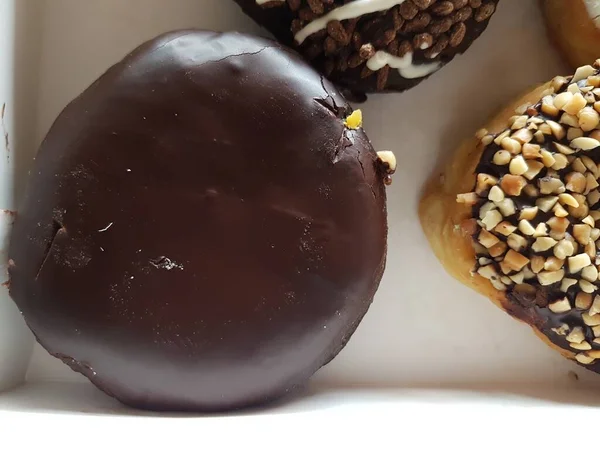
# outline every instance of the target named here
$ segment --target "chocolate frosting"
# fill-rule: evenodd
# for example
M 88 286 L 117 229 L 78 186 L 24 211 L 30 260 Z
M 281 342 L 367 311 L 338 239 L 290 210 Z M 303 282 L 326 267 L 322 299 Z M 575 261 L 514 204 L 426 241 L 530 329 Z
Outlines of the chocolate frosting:
M 352 110 L 332 85 L 301 60 L 297 54 L 272 41 L 239 34 L 191 30 L 169 33 L 145 44 L 109 70 L 60 114 L 38 152 L 25 201 L 19 212 L 10 247 L 10 293 L 43 347 L 105 391 L 134 407 L 162 410 L 219 410 L 243 407 L 274 399 L 298 386 L 341 350 L 368 309 L 381 278 L 385 266 L 387 228 L 383 169 L 363 129 L 346 129 L 343 118 Z

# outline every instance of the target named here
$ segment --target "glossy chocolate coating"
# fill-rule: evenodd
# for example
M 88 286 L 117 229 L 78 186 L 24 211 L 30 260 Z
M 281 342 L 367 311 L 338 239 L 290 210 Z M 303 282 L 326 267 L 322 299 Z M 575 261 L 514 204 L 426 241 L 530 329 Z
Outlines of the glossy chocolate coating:
M 302 383 L 343 348 L 370 305 L 385 266 L 387 224 L 382 167 L 363 129 L 347 130 L 342 119 L 351 109 L 337 91 L 294 53 L 269 40 L 232 33 L 183 31 L 166 34 L 140 47 L 107 72 L 61 113 L 40 148 L 31 177 L 27 196 L 16 222 L 10 249 L 10 292 L 39 341 L 49 352 L 127 405 L 158 410 L 222 410 L 248 406 L 277 398 Z
M 245 13 L 263 27 L 269 31 L 282 43 L 293 48 L 297 48 L 301 53 L 310 59 L 311 64 L 319 71 L 325 73 L 328 56 L 323 53 L 314 58 L 309 58 L 311 42 L 308 38 L 302 45 L 298 45 L 294 38 L 292 30 L 292 22 L 298 18 L 298 12 L 292 11 L 286 2 L 260 5 L 254 0 L 235 0 Z M 343 70 L 335 70 L 327 77 L 343 90 L 344 94 L 353 101 L 365 101 L 365 93 L 372 93 L 380 91 L 377 87 L 377 77 L 376 73 L 367 77 L 360 75 L 365 65 L 355 67 L 349 66 Z M 418 65 L 436 62 L 440 63 L 440 68 L 452 61 L 455 57 L 467 51 L 473 43 L 485 30 L 489 23 L 489 18 L 483 21 L 477 21 L 472 14 L 469 19 L 463 22 L 466 26 L 466 33 L 461 43 L 456 46 L 447 46 L 437 57 L 430 59 L 425 56 L 425 50 L 417 48 L 414 52 L 414 63 Z M 397 69 L 392 69 L 389 73 L 388 82 L 383 92 L 401 92 L 409 89 L 419 84 L 433 74 L 416 78 L 404 78 Z M 389 16 L 384 12 L 369 14 L 359 17 L 360 21 L 370 21 L 375 19 L 379 25 L 364 32 L 374 38 L 388 30 L 394 30 L 394 25 Z M 431 31 L 429 27 L 419 31 L 411 32 L 398 31 L 398 36 L 402 36 L 401 40 L 411 41 L 418 34 Z M 330 3 L 340 6 L 349 3 L 349 0 L 334 0 Z M 352 45 L 346 57 L 349 58 L 357 50 Z M 488 0 L 487 3 L 493 3 L 495 7 L 500 0 Z M 442 21 L 444 17 L 433 17 L 432 24 L 435 20 Z M 370 41 L 363 34 L 362 40 L 366 43 Z M 380 46 L 375 46 L 379 49 L 385 49 Z M 445 36 L 450 33 L 446 31 Z

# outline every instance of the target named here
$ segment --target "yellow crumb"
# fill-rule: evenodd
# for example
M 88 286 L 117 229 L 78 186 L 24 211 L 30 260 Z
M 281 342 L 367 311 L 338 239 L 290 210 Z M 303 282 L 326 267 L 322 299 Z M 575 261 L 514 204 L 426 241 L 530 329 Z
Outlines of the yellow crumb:
M 345 123 L 346 127 L 350 129 L 357 129 L 361 127 L 362 125 L 362 112 L 359 108 L 351 114 L 346 118 Z

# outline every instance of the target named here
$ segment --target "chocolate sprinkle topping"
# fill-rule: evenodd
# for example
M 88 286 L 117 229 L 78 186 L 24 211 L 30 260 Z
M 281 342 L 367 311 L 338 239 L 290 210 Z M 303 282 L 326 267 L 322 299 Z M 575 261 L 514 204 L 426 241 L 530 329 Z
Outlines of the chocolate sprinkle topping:
M 325 29 L 310 35 L 300 46 L 293 37 L 309 23 L 354 0 L 301 0 L 271 1 L 259 6 L 255 0 L 236 0 L 248 14 L 273 33 L 283 43 L 296 47 L 319 70 L 337 84 L 355 93 L 382 91 L 402 91 L 414 86 L 437 69 L 468 49 L 471 44 L 485 29 L 497 6 L 498 0 L 406 0 L 386 10 L 340 21 L 331 20 Z M 406 77 L 388 65 L 374 71 L 367 67 L 367 63 L 376 51 L 383 51 L 394 57 L 403 57 L 413 53 L 412 63 L 417 67 L 435 63 L 439 64 L 429 70 Z

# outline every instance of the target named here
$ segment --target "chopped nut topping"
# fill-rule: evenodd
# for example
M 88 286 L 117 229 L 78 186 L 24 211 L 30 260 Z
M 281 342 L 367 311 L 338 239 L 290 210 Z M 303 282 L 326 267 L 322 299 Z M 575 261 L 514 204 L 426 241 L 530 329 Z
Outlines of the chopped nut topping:
M 569 288 L 577 284 L 577 280 L 576 279 L 568 278 L 564 278 L 561 283 L 561 288 L 559 289 L 563 292 L 568 292 Z
M 583 279 L 588 281 L 592 283 L 596 282 L 598 279 L 598 269 L 593 265 L 589 265 L 582 269 L 581 275 Z
M 541 197 L 543 198 L 539 198 L 536 202 L 536 206 L 542 211 L 545 212 L 549 212 L 556 205 L 558 201 L 558 197 Z
M 571 168 L 576 172 L 582 173 L 582 174 L 586 172 L 587 170 L 583 162 L 580 158 L 575 158 L 575 159 L 571 164 Z
M 556 161 L 552 154 L 548 150 L 544 149 L 542 149 L 540 153 L 541 153 L 542 159 L 542 163 L 543 163 L 545 167 L 552 167 L 556 162 Z
M 377 154 L 379 160 L 386 166 L 388 174 L 392 174 L 396 171 L 396 167 L 397 163 L 396 158 L 393 152 L 389 151 L 378 151 Z M 359 111 L 361 110 L 356 110 Z
M 596 296 L 592 304 L 590 301 L 591 305 L 589 307 L 589 315 L 592 317 L 597 315 L 600 314 L 600 296 Z
M 600 200 L 600 191 L 596 190 L 592 190 L 587 196 L 587 200 L 590 206 L 595 206 Z
M 501 142 L 501 147 L 510 153 L 514 155 L 516 155 L 520 153 L 521 152 L 522 144 L 516 140 L 509 137 L 505 137 Z
M 498 238 L 492 234 L 485 230 L 482 230 L 479 235 L 479 243 L 488 249 L 500 242 Z
M 556 217 L 551 217 L 547 222 L 547 223 L 550 227 L 550 228 L 554 233 L 563 234 L 567 231 L 568 227 L 570 224 L 569 220 L 563 217 L 564 218 Z
M 587 151 L 600 147 L 600 141 L 592 138 L 584 137 L 580 137 L 571 141 L 571 146 L 576 149 L 579 149 Z
M 534 231 L 533 236 L 534 238 L 546 236 L 548 235 L 548 228 L 546 224 L 542 222 L 537 225 Z
M 578 125 L 578 119 L 576 116 L 564 113 L 561 117 L 559 122 L 564 125 L 566 125 L 570 127 L 577 127 Z M 567 140 L 568 138 L 568 133 L 567 135 Z
M 576 128 L 572 127 L 568 129 L 567 134 L 567 141 L 571 141 L 576 138 L 584 136 L 584 132 L 580 128 Z
M 567 341 L 573 343 L 580 343 L 584 341 L 585 339 L 585 335 L 583 330 L 582 327 L 574 327 L 566 338 Z
M 553 303 L 549 304 L 548 308 L 553 312 L 558 314 L 567 312 L 571 310 L 571 306 L 568 299 L 566 297 Z
M 541 148 L 540 146 L 535 144 L 525 143 L 522 148 L 522 154 L 524 158 L 530 160 L 534 159 L 542 157 L 541 156 Z
M 528 264 L 530 260 L 519 253 L 511 249 L 506 254 L 504 258 L 504 262 L 505 262 L 515 271 L 520 271 L 524 266 Z
M 522 155 L 517 155 L 519 156 L 514 157 L 510 163 L 509 166 L 510 173 L 514 175 L 522 175 L 526 173 L 529 169 L 528 165 Z
M 488 249 L 490 255 L 494 258 L 498 257 L 502 255 L 506 252 L 507 246 L 507 244 L 503 242 L 500 242 Z
M 592 349 L 592 346 L 587 342 L 583 342 L 579 343 L 571 343 L 570 346 L 571 347 L 578 350 L 583 350 L 583 351 Z
M 576 297 L 576 302 L 575 304 L 576 308 L 583 310 L 588 310 L 592 304 L 592 295 L 587 293 L 581 292 L 579 292 Z
M 518 273 L 510 276 L 509 278 L 516 284 L 521 284 L 524 282 L 525 278 L 525 273 L 522 271 Z
M 561 170 L 567 167 L 569 163 L 569 162 L 566 156 L 562 154 L 558 153 L 553 155 L 555 162 L 551 167 L 555 170 Z
M 586 351 L 586 355 L 595 359 L 596 359 L 600 358 L 600 350 L 592 350 L 587 352 Z
M 582 313 L 582 318 L 585 324 L 591 327 L 593 327 L 600 326 L 600 315 L 597 314 L 593 316 L 587 313 Z
M 570 256 L 572 256 L 575 250 L 573 243 L 567 240 L 562 240 L 556 244 L 553 250 L 555 256 L 560 259 L 565 259 Z
M 532 180 L 539 174 L 544 167 L 544 163 L 537 161 L 530 161 L 527 163 L 528 169 L 523 175 L 525 178 L 531 181 Z
M 551 95 L 546 95 L 542 100 L 541 107 L 541 111 L 546 115 L 553 117 L 559 116 L 560 110 L 554 105 L 554 101 Z M 551 133 L 547 133 L 545 134 L 549 134 Z
M 491 279 L 498 276 L 496 269 L 493 265 L 485 265 L 487 266 L 480 267 L 477 272 L 482 277 L 487 279 Z
M 579 204 L 572 194 L 564 193 L 559 195 L 559 201 L 564 205 L 571 206 L 576 208 L 579 207 Z
M 539 210 L 540 209 L 536 206 L 537 207 L 527 207 L 523 208 L 519 216 L 520 221 L 521 220 L 534 220 Z
M 511 138 L 523 145 L 527 144 L 533 140 L 533 133 L 528 129 L 523 128 L 519 130 L 512 134 Z M 522 148 L 521 146 L 521 150 L 522 152 Z
M 576 307 L 579 315 L 569 315 L 569 322 L 552 329 L 555 334 L 564 337 L 574 351 L 579 362 L 586 365 L 600 360 L 600 293 L 600 214 L 600 167 L 598 163 L 600 147 L 600 59 L 595 65 L 579 68 L 573 78 L 556 77 L 538 104 L 521 106 L 508 121 L 506 129 L 497 135 L 482 129 L 477 138 L 485 141 L 483 167 L 492 164 L 488 174 L 478 173 L 475 192 L 465 194 L 457 200 L 472 207 L 474 215 L 480 219 L 475 225 L 478 229 L 474 246 L 478 247 L 479 268 L 497 289 L 509 292 L 514 289 L 531 288 L 533 295 L 543 285 L 545 298 L 536 298 L 537 307 L 543 308 L 544 302 L 551 301 L 547 307 L 554 314 L 563 314 Z M 595 341 L 585 340 L 590 334 L 594 333 Z M 553 300 L 558 292 L 564 298 Z
M 483 193 L 488 191 L 490 188 L 498 183 L 498 179 L 488 174 L 478 174 L 477 179 L 476 191 L 475 191 L 478 195 L 482 195 Z
M 586 177 L 582 173 L 578 172 L 571 172 L 565 176 L 566 185 L 566 189 L 571 192 L 582 193 L 586 190 Z
M 595 225 L 595 221 L 594 219 L 590 214 L 583 219 L 582 220 L 583 223 L 589 225 L 590 227 L 594 227 Z
M 535 256 L 531 259 L 531 263 L 530 265 L 533 272 L 533 273 L 537 274 L 541 272 L 544 268 L 545 264 L 545 258 L 541 256 Z
M 497 186 L 493 186 L 490 190 L 488 197 L 488 199 L 494 202 L 501 202 L 505 197 L 504 192 Z
M 539 185 L 540 193 L 545 195 L 552 194 L 557 194 L 565 192 L 565 187 L 563 183 L 560 179 L 547 176 L 543 178 L 539 179 Z
M 574 95 L 570 92 L 566 91 L 557 95 L 552 99 L 552 97 L 550 96 L 547 97 L 553 100 L 553 105 L 558 109 L 562 109 L 572 100 L 573 96 Z
M 579 114 L 579 126 L 583 132 L 590 131 L 594 130 L 600 123 L 600 116 L 597 111 L 589 107 L 585 107 Z
M 564 263 L 564 259 L 560 259 L 553 256 L 547 259 L 544 264 L 544 270 L 549 271 L 556 271 L 563 268 Z
M 565 138 L 566 136 L 566 132 L 564 128 L 559 124 L 553 121 L 548 121 L 546 122 L 548 125 L 550 129 L 551 133 L 556 139 L 561 140 Z
M 568 325 L 564 324 L 563 324 L 559 327 L 555 328 L 551 328 L 552 331 L 557 334 L 562 336 L 566 336 L 569 329 Z
M 521 220 L 519 223 L 519 230 L 525 235 L 531 236 L 535 233 L 535 229 L 528 220 Z
M 510 153 L 511 152 L 509 152 L 505 150 L 499 150 L 494 154 L 493 161 L 494 164 L 500 166 L 506 165 L 510 163 L 512 157 Z
M 481 206 L 479 213 L 479 218 L 482 219 L 486 216 L 488 212 L 492 210 L 497 209 L 497 205 L 492 202 L 487 202 Z
M 555 142 L 554 144 L 557 150 L 561 153 L 565 155 L 571 155 L 575 153 L 575 150 L 562 144 Z
M 518 234 L 514 233 L 507 237 L 507 243 L 510 248 L 518 252 L 528 247 L 528 241 L 523 237 Z
M 563 208 L 560 204 L 556 204 L 552 209 L 556 217 L 561 218 L 569 217 L 567 216 L 569 215 L 568 211 Z
M 506 217 L 510 217 L 516 213 L 516 208 L 513 200 L 504 198 L 504 200 L 498 203 L 497 204 L 498 208 L 502 214 Z
M 564 277 L 564 270 L 560 270 L 556 271 L 544 271 L 539 273 L 537 278 L 539 283 L 543 286 L 550 285 L 561 281 Z
M 586 224 L 578 224 L 573 227 L 573 235 L 578 242 L 583 245 L 587 245 L 590 240 L 591 236 L 591 227 Z
M 536 239 L 532 246 L 532 249 L 536 252 L 544 252 L 550 249 L 556 245 L 557 241 L 552 238 L 548 237 L 541 237 Z
M 517 228 L 517 227 L 513 225 L 509 222 L 504 221 L 497 225 L 495 229 L 496 232 L 506 237 L 512 234 Z
M 587 66 L 582 66 L 577 69 L 571 81 L 572 83 L 576 83 L 585 79 L 588 78 L 600 79 L 600 78 L 594 76 L 596 72 L 595 68 L 590 65 L 585 65 Z M 599 86 L 600 84 L 596 85 L 594 80 L 594 83 L 589 82 L 594 86 Z
M 569 114 L 573 115 L 577 115 L 587 104 L 587 102 L 581 93 L 577 93 L 573 95 L 573 96 L 562 109 L 564 111 Z
M 580 272 L 583 268 L 591 264 L 591 260 L 587 254 L 580 254 L 575 256 L 568 258 L 569 272 L 572 274 Z
M 595 359 L 584 354 L 580 353 L 575 356 L 575 359 L 581 364 L 587 365 L 592 364 L 595 360 Z
M 587 172 L 586 177 L 586 184 L 585 191 L 584 191 L 586 194 L 600 186 L 600 185 L 597 181 L 596 177 L 592 174 Z

